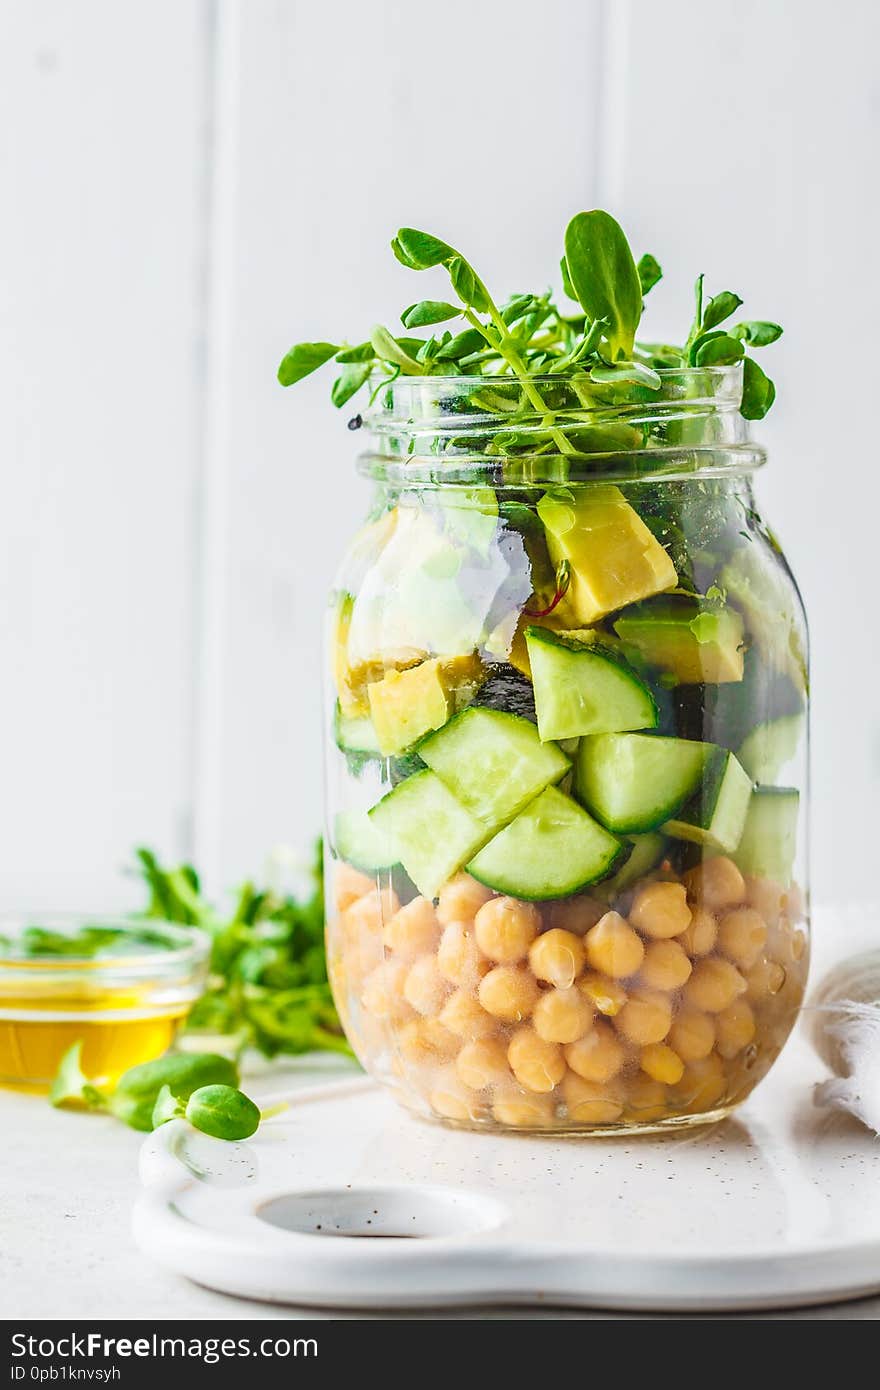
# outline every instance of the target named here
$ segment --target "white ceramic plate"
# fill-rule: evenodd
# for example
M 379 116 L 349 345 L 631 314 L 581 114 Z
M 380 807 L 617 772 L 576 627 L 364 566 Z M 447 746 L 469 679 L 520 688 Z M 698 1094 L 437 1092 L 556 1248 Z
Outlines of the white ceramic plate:
M 263 1125 L 254 1140 L 237 1145 L 211 1140 L 177 1120 L 148 1137 L 142 1152 L 143 1193 L 135 1207 L 134 1228 L 139 1245 L 162 1264 L 208 1287 L 252 1298 L 313 1306 L 395 1308 L 513 1303 L 574 1305 L 633 1310 L 702 1311 L 794 1306 L 856 1297 L 880 1290 L 880 1143 L 844 1116 L 823 1114 L 812 1106 L 812 1086 L 821 1068 L 802 1043 L 794 1042 L 749 1104 L 715 1128 L 641 1139 L 557 1140 L 452 1131 L 414 1119 L 371 1082 L 358 1078 L 291 1094 L 289 1111 Z

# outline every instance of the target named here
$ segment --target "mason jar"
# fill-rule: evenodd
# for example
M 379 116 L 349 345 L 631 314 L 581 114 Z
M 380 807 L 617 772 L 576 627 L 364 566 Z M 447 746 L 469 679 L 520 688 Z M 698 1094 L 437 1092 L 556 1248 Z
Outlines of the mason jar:
M 327 723 L 327 941 L 331 983 L 347 1034 L 362 1064 L 418 1113 L 459 1126 L 588 1135 L 657 1130 L 718 1120 L 747 1096 L 775 1062 L 804 996 L 808 959 L 807 826 L 807 643 L 802 601 L 778 542 L 757 511 L 752 476 L 766 460 L 740 415 L 741 367 L 662 371 L 660 390 L 571 378 L 401 377 L 380 386 L 364 425 L 367 441 L 358 469 L 372 484 L 372 506 L 342 565 L 330 603 Z

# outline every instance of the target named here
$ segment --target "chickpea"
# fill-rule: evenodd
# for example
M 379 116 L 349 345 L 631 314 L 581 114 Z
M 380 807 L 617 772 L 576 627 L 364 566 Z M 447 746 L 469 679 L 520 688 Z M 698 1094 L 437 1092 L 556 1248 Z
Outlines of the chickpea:
M 672 1020 L 672 1007 L 668 996 L 661 993 L 641 990 L 631 993 L 626 1004 L 614 1020 L 615 1025 L 622 1036 L 635 1045 L 642 1046 L 663 1041 L 669 1032 Z
M 481 981 L 478 990 L 478 998 L 483 1008 L 494 1017 L 509 1022 L 520 1022 L 531 1014 L 538 996 L 538 987 L 531 973 L 521 966 L 501 965 L 490 969 Z
M 623 1111 L 623 1097 L 615 1088 L 609 1089 L 583 1078 L 575 1072 L 567 1071 L 562 1083 L 562 1093 L 569 1119 L 577 1123 L 595 1125 L 610 1124 L 619 1119 Z
M 594 970 L 616 979 L 630 976 L 638 970 L 644 957 L 644 947 L 638 935 L 622 916 L 611 910 L 605 914 L 597 924 L 588 931 L 584 940 L 587 962 Z
M 678 1054 L 665 1043 L 655 1043 L 644 1047 L 640 1054 L 640 1068 L 649 1078 L 666 1085 L 676 1085 L 680 1080 L 684 1071 L 684 1063 Z
M 532 1028 L 525 1026 L 516 1031 L 510 1041 L 507 1055 L 510 1066 L 517 1080 L 530 1091 L 545 1093 L 552 1091 L 565 1075 L 566 1064 L 560 1047 L 539 1037 Z
M 745 975 L 747 983 L 746 997 L 753 1003 L 760 1003 L 768 997 L 776 995 L 780 992 L 786 981 L 786 972 L 783 966 L 778 962 L 763 958 L 756 963 Z
M 805 933 L 803 931 L 797 930 L 790 935 L 789 948 L 791 957 L 795 962 L 799 962 L 804 956 L 806 950 L 807 940 Z
M 374 886 L 374 882 L 370 877 L 344 862 L 340 861 L 336 865 L 334 873 L 334 882 L 335 904 L 338 911 L 342 912 L 354 903 L 358 899 L 370 892 Z
M 457 1076 L 454 1066 L 448 1065 L 439 1070 L 428 1096 L 429 1104 L 434 1111 L 445 1118 L 462 1122 L 472 1122 L 480 1118 L 482 1108 L 473 1091 L 463 1085 Z
M 463 872 L 454 876 L 440 891 L 436 911 L 438 919 L 443 926 L 456 921 L 468 923 L 473 921 L 479 909 L 492 898 L 492 891 Z
M 386 885 L 381 889 L 373 888 L 347 908 L 344 917 L 346 931 L 354 934 L 380 932 L 384 924 L 398 912 L 400 905 L 396 892 Z
M 717 856 L 706 860 L 684 875 L 689 897 L 713 911 L 737 906 L 745 900 L 746 892 L 745 880 L 737 866 L 727 856 Z
M 584 1035 L 590 1027 L 593 1015 L 589 1003 L 578 989 L 571 987 L 567 989 L 551 989 L 541 994 L 532 1012 L 532 1023 L 538 1035 L 546 1041 L 564 1044 L 571 1043 Z
M 591 970 L 578 981 L 577 987 L 600 1014 L 611 1017 L 617 1014 L 627 1001 L 627 992 L 620 983 Z
M 761 955 L 767 939 L 767 928 L 763 918 L 754 908 L 742 907 L 726 913 L 721 918 L 718 931 L 718 949 L 726 957 L 743 970 L 750 968 Z
M 525 957 L 540 927 L 540 915 L 533 905 L 508 897 L 492 898 L 480 908 L 475 917 L 475 932 L 477 944 L 484 955 L 499 963 L 516 963 Z
M 483 1009 L 475 995 L 466 989 L 458 989 L 448 998 L 439 1015 L 439 1021 L 447 1030 L 457 1037 L 469 1040 L 488 1036 L 496 1031 L 497 1021 Z
M 554 902 L 548 907 L 547 918 L 551 929 L 561 929 L 582 938 L 601 918 L 607 910 L 607 905 L 585 895 L 575 897 Z
M 687 903 L 685 886 L 679 883 L 657 881 L 642 885 L 636 892 L 629 915 L 630 923 L 640 931 L 653 938 L 664 939 L 677 936 L 687 928 L 691 919 L 691 911 Z
M 713 1108 L 723 1097 L 727 1088 L 727 1079 L 720 1057 L 714 1052 L 704 1059 L 691 1062 L 687 1067 L 677 1089 L 678 1095 L 684 1098 L 686 1113 L 700 1113 Z
M 536 978 L 564 989 L 570 987 L 582 970 L 585 962 L 585 950 L 581 938 L 563 929 L 554 928 L 537 937 L 530 947 L 528 958 L 531 969 Z
M 682 987 L 692 973 L 692 964 L 687 954 L 675 940 L 653 940 L 648 943 L 645 950 L 645 955 L 640 972 L 640 981 L 645 985 L 654 989 L 671 992 Z
M 470 1089 L 479 1090 L 487 1086 L 507 1083 L 512 1079 L 507 1059 L 507 1050 L 503 1041 L 497 1038 L 488 1037 L 467 1042 L 462 1048 L 456 1060 L 456 1072 L 460 1081 Z
M 604 1022 L 598 1021 L 584 1036 L 565 1047 L 564 1052 L 565 1059 L 571 1071 L 588 1081 L 602 1083 L 612 1080 L 621 1070 L 626 1059 L 626 1052 L 612 1028 Z
M 440 973 L 434 955 L 426 955 L 417 960 L 409 969 L 404 985 L 404 995 L 408 1003 L 420 1014 L 426 1016 L 437 1016 L 449 992 L 449 984 Z
M 524 1093 L 510 1086 L 510 1088 L 496 1088 L 492 1109 L 493 1116 L 500 1124 L 512 1127 L 527 1128 L 545 1128 L 554 1124 L 556 1119 L 556 1102 L 551 1094 Z
M 477 947 L 473 928 L 455 920 L 444 927 L 437 952 L 437 963 L 441 974 L 454 985 L 475 987 L 482 976 L 489 969 L 489 965 Z
M 678 937 L 678 941 L 690 957 L 697 957 L 709 954 L 715 948 L 718 928 L 716 917 L 705 907 L 697 905 L 692 908 L 691 923 L 683 933 Z
M 454 1057 L 460 1046 L 460 1040 L 443 1027 L 437 1019 L 420 1017 L 405 1023 L 397 1032 L 396 1041 L 397 1050 L 404 1061 L 413 1064 L 426 1064 L 440 1060 L 448 1060 Z
M 717 1052 L 722 1058 L 731 1059 L 744 1049 L 754 1038 L 756 1031 L 755 1017 L 749 1003 L 744 999 L 737 999 L 725 1010 L 716 1016 L 717 1040 Z
M 785 890 L 772 879 L 750 877 L 745 878 L 748 905 L 759 912 L 770 929 L 777 927 L 785 899 Z
M 685 1063 L 701 1060 L 710 1054 L 715 1043 L 716 1025 L 712 1016 L 690 1009 L 682 1009 L 675 1017 L 668 1036 L 668 1042 L 672 1048 Z
M 381 1019 L 394 1018 L 404 1018 L 410 1016 L 410 1010 L 404 996 L 404 985 L 408 972 L 408 966 L 406 962 L 387 960 L 378 965 L 368 976 L 364 983 L 361 999 L 363 1006 L 373 1017 Z
M 709 957 L 698 961 L 695 965 L 691 976 L 684 988 L 684 1000 L 688 1006 L 710 1013 L 720 1013 L 730 1005 L 738 995 L 746 990 L 747 984 L 741 973 L 731 962 L 719 957 Z
M 626 1098 L 626 1109 L 631 1118 L 638 1123 L 646 1123 L 664 1118 L 667 1115 L 670 1097 L 665 1085 L 652 1077 L 642 1074 L 632 1078 L 628 1084 Z
M 433 903 L 420 895 L 401 908 L 384 927 L 382 935 L 385 946 L 396 954 L 402 956 L 415 957 L 435 950 L 438 941 L 439 929 Z

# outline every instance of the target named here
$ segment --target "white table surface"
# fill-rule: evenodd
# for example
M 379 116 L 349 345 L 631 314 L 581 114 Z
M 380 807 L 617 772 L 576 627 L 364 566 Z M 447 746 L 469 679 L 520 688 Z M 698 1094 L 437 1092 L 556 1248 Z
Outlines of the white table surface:
M 0 1199 L 0 1318 L 11 1319 L 236 1319 L 280 1320 L 346 1316 L 339 1313 L 273 1306 L 233 1298 L 204 1289 L 159 1268 L 137 1250 L 130 1234 L 130 1209 L 138 1191 L 137 1156 L 143 1136 L 106 1117 L 54 1111 L 43 1098 L 0 1091 L 0 1123 L 4 1137 Z M 256 1097 L 300 1080 L 306 1085 L 344 1071 L 331 1059 L 305 1059 L 247 1083 Z M 771 1318 L 840 1319 L 880 1319 L 880 1297 L 867 1300 L 764 1315 Z M 573 1310 L 531 1310 L 520 1308 L 434 1313 L 430 1317 L 511 1318 L 604 1318 L 633 1315 Z M 417 1312 L 352 1316 L 418 1317 Z

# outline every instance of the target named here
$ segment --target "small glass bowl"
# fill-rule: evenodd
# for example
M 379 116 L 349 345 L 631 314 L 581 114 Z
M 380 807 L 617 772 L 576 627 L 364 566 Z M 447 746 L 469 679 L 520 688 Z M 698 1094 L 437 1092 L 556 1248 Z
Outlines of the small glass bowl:
M 102 916 L 50 916 L 0 918 L 0 1086 L 42 1092 L 50 1086 L 64 1054 L 76 1042 L 83 1042 L 82 1069 L 97 1086 L 112 1084 L 128 1067 L 158 1057 L 170 1046 L 178 1027 L 206 986 L 211 938 L 199 929 L 158 921 Z

